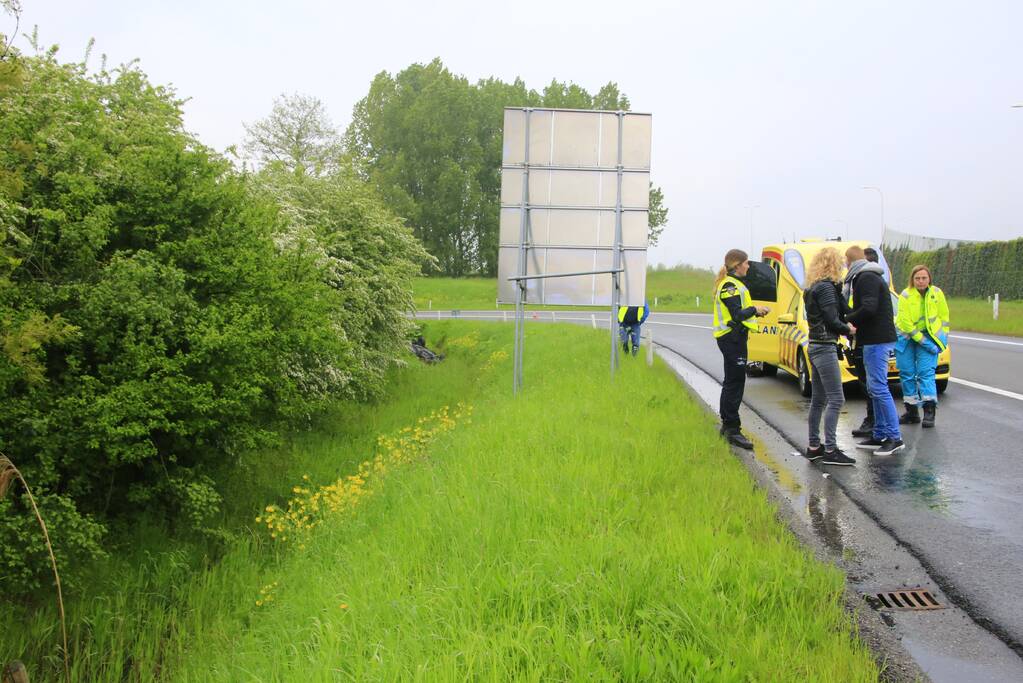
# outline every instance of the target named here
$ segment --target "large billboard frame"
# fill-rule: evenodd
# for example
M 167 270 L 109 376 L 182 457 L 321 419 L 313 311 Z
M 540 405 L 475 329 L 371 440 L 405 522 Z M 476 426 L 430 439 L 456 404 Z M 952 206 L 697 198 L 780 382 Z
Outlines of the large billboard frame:
M 625 122 L 627 117 L 651 117 L 648 113 L 552 108 L 508 107 L 505 111 L 505 149 L 502 161 L 502 209 L 517 209 L 519 213 L 519 232 L 517 244 L 501 245 L 499 249 L 517 247 L 517 274 L 504 278 L 515 287 L 515 334 L 513 391 L 517 394 L 523 388 L 523 364 L 525 309 L 529 298 L 528 283 L 541 283 L 540 303 L 545 303 L 546 289 L 543 283 L 552 278 L 593 276 L 595 299 L 596 295 L 596 275 L 610 275 L 610 369 L 613 377 L 619 364 L 616 323 L 618 309 L 622 301 L 622 274 L 626 272 L 624 253 L 641 251 L 644 258 L 639 275 L 640 293 L 645 288 L 646 222 L 643 223 L 642 246 L 623 243 L 623 215 L 629 211 L 639 211 L 648 216 L 648 182 L 645 187 L 644 206 L 624 206 L 623 201 L 623 180 L 626 174 L 641 174 L 649 180 L 650 133 L 646 131 L 646 148 L 639 158 L 646 159 L 645 166 L 627 168 L 624 163 Z M 558 112 L 576 114 L 593 114 L 602 117 L 613 116 L 617 123 L 615 165 L 599 164 L 601 150 L 597 151 L 598 162 L 593 165 L 566 165 L 553 163 L 555 141 L 553 131 L 555 116 Z M 536 245 L 530 242 L 532 231 L 531 218 L 533 210 L 563 211 L 614 212 L 614 237 L 610 246 L 595 243 L 575 245 Z M 530 194 L 530 170 L 552 175 L 558 171 L 593 173 L 615 173 L 614 206 L 603 204 L 578 205 L 553 203 L 549 186 L 546 204 L 532 204 Z M 569 272 L 529 272 L 530 250 L 545 249 L 545 259 L 551 249 L 587 250 L 593 252 L 594 265 L 600 252 L 611 251 L 611 267 Z M 530 149 L 532 144 L 531 125 L 534 113 L 551 113 L 550 163 L 533 163 L 530 158 Z M 522 162 L 509 161 L 509 112 L 524 113 Z M 518 203 L 504 202 L 504 195 L 509 173 L 521 172 L 521 191 Z M 503 288 L 499 279 L 499 299 Z M 589 304 L 572 302 L 584 306 Z

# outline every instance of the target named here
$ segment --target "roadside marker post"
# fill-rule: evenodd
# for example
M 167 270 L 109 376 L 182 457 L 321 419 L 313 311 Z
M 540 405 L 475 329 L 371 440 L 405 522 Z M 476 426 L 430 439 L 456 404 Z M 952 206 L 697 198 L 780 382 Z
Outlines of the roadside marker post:
M 999 318 L 999 294 L 995 293 L 993 300 L 993 319 L 997 321 Z
M 591 314 L 591 319 L 592 327 L 593 329 L 597 329 L 597 325 L 596 316 L 595 314 Z

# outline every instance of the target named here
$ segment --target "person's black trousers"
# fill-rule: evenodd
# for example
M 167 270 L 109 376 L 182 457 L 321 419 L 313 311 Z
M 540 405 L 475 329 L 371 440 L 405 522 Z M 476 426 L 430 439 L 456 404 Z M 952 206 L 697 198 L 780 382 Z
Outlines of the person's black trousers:
M 742 401 L 746 376 L 747 350 L 748 334 L 744 327 L 740 330 L 734 330 L 716 340 L 723 357 L 724 369 L 724 380 L 722 386 L 719 409 L 723 429 L 737 429 L 741 426 L 739 413 L 739 409 Z
M 855 374 L 864 393 L 866 393 L 866 372 L 862 348 L 856 348 L 851 351 Z M 866 402 L 867 415 L 867 419 L 872 423 L 874 419 L 872 401 L 868 398 Z

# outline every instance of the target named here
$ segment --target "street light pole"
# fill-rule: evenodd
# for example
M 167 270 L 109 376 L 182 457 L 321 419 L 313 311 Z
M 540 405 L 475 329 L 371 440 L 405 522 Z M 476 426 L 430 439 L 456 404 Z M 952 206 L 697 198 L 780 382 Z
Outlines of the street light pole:
M 869 186 L 864 186 L 860 189 L 869 190 L 874 190 L 879 193 L 881 202 L 881 219 L 882 231 L 881 240 L 884 241 L 885 225 L 885 204 L 883 191 L 879 187 Z
M 750 215 L 749 219 L 750 227 L 750 253 L 751 258 L 755 254 L 754 249 L 754 233 L 753 235 L 754 227 L 753 218 L 754 210 L 761 207 L 759 205 L 745 206 L 744 208 L 749 209 Z

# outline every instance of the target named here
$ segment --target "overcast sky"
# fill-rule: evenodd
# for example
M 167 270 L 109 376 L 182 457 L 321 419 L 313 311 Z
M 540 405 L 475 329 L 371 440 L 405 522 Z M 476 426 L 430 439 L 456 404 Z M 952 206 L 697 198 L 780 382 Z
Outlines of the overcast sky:
M 341 129 L 348 125 L 353 104 L 366 94 L 373 75 L 440 57 L 449 69 L 472 80 L 492 76 L 508 81 L 521 76 L 530 88 L 540 89 L 554 78 L 573 81 L 594 92 L 607 81 L 617 82 L 636 110 L 654 114 L 653 181 L 665 190 L 670 222 L 650 262 L 717 265 L 729 247 L 750 248 L 750 205 L 756 254 L 764 244 L 785 238 L 846 233 L 856 238 L 879 240 L 882 222 L 880 194 L 860 187 L 877 186 L 884 191 L 886 225 L 902 231 L 952 238 L 1004 239 L 1023 235 L 1023 108 L 1011 108 L 1023 102 L 1023 0 L 802 2 L 516 1 L 512 2 L 396 0 L 358 3 L 248 0 L 24 0 L 23 30 L 37 24 L 42 44 L 59 44 L 64 61 L 80 60 L 90 37 L 96 40 L 92 64 L 105 52 L 112 64 L 137 58 L 154 83 L 172 84 L 188 102 L 185 125 L 207 144 L 220 150 L 243 139 L 242 123 L 265 117 L 278 94 L 299 92 L 320 97 Z M 11 29 L 9 18 L 0 14 L 4 33 Z

